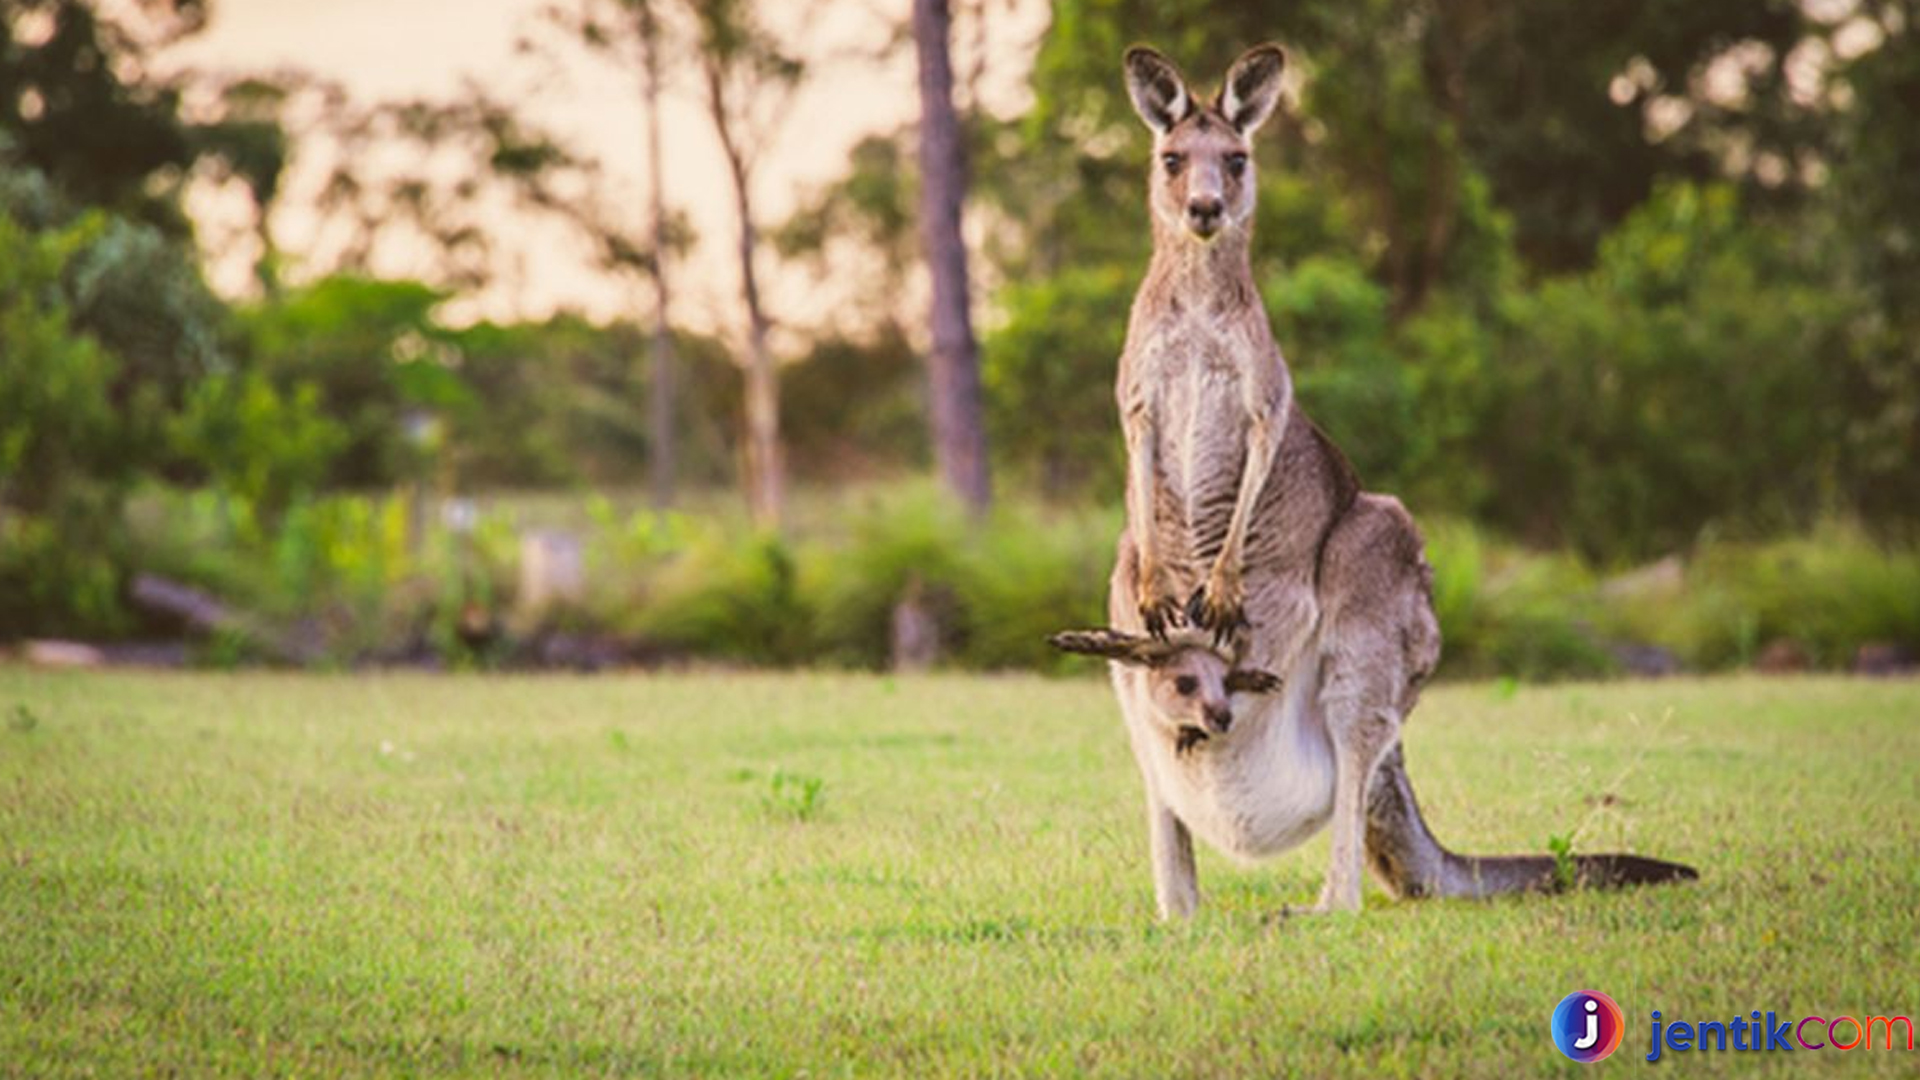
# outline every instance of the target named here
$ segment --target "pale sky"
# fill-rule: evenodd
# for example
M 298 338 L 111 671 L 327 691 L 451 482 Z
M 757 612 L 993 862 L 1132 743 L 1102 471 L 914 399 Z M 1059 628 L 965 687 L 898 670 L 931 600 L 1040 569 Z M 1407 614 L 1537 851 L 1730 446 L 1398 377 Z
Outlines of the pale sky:
M 538 27 L 539 0 L 215 0 L 209 29 L 164 54 L 159 66 L 237 73 L 293 67 L 339 81 L 362 100 L 414 96 L 451 97 L 467 77 L 479 77 L 496 97 L 515 104 L 581 151 L 599 158 L 638 227 L 645 214 L 644 116 L 634 75 L 586 60 L 561 68 L 516 53 L 515 42 Z M 754 187 L 761 225 L 778 223 L 814 188 L 842 174 L 845 152 L 863 135 L 914 121 L 919 108 L 911 43 L 883 63 L 840 60 L 821 63 L 791 110 L 792 119 L 764 156 Z M 738 322 L 734 237 L 727 173 L 690 79 L 682 75 L 662 110 L 667 200 L 690 216 L 702 242 L 682 269 L 677 321 L 704 328 L 725 328 Z M 482 298 L 478 313 L 504 318 L 568 307 L 601 316 L 649 311 L 638 289 L 599 277 L 571 245 L 506 219 L 500 223 L 501 246 L 514 249 L 513 282 Z M 891 24 L 905 22 L 910 0 L 836 0 L 815 4 L 764 2 L 765 20 L 806 55 L 818 57 L 885 41 Z M 1046 0 L 986 0 L 988 37 L 981 98 L 998 113 L 1022 111 L 1032 48 L 1048 22 Z M 804 323 L 831 290 L 774 267 L 771 257 L 763 264 L 774 274 L 769 306 L 792 321 Z M 291 204 L 274 222 L 277 242 L 296 254 L 303 242 L 299 207 Z M 244 266 L 213 267 L 217 285 L 231 291 L 245 286 Z M 956 64 L 971 63 L 965 39 L 956 41 Z M 298 203 L 298 160 L 286 202 Z

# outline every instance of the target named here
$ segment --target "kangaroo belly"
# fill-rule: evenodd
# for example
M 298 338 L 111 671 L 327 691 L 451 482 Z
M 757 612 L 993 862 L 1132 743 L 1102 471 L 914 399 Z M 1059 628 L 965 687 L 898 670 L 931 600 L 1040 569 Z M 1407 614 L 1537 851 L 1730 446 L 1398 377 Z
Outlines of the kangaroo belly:
M 1276 855 L 1299 845 L 1325 826 L 1332 812 L 1335 768 L 1331 745 L 1314 704 L 1316 693 L 1311 675 L 1291 682 L 1281 695 L 1258 700 L 1258 707 L 1237 708 L 1233 731 L 1212 738 L 1181 755 L 1162 738 L 1153 768 L 1161 797 L 1193 833 L 1228 856 L 1247 861 Z

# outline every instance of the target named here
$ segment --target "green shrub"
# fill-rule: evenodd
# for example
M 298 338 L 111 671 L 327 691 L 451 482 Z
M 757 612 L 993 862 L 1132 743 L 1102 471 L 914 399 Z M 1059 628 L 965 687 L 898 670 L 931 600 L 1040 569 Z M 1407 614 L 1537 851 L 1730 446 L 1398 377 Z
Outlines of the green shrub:
M 806 579 L 815 610 L 814 632 L 823 658 L 836 663 L 873 668 L 884 667 L 889 661 L 893 609 L 911 587 L 943 619 L 950 634 L 963 629 L 953 624 L 961 614 L 957 602 L 963 574 L 964 553 L 975 529 L 963 509 L 928 485 L 915 485 L 882 492 L 846 516 L 846 536 L 815 541 Z
M 702 656 L 761 664 L 783 665 L 799 663 L 810 655 L 812 613 L 799 588 L 798 566 L 793 549 L 780 538 L 752 531 L 733 532 L 709 526 L 690 539 L 684 549 L 664 559 L 646 583 L 645 594 L 631 624 L 648 642 Z
M 1885 546 L 1854 525 L 1827 521 L 1805 536 L 1762 542 L 1704 542 L 1686 566 L 1683 587 L 1668 594 L 1622 599 L 1611 614 L 1617 632 L 1668 647 L 1693 667 L 1710 670 L 1750 663 L 1762 646 L 1777 639 L 1796 642 L 1815 666 L 1846 667 L 1862 643 L 1890 643 L 1920 650 L 1920 551 Z
M 1061 660 L 1045 642 L 1048 635 L 1060 629 L 1104 623 L 1106 585 L 1118 523 L 1116 514 L 1046 509 L 1030 502 L 1003 505 L 982 521 L 971 521 L 960 506 L 928 486 L 909 486 L 872 501 L 854 516 L 847 536 L 815 540 L 807 583 L 815 601 L 818 655 L 836 662 L 878 668 L 889 662 L 893 609 L 911 590 L 941 625 L 948 663 L 979 669 L 1055 667 Z
M 999 509 L 962 556 L 957 598 L 966 619 L 966 635 L 955 655 L 956 662 L 975 669 L 1034 668 L 1053 671 L 1069 660 L 1046 643 L 1047 636 L 1062 629 L 1106 625 L 1108 581 L 1121 520 L 1118 512 L 1050 512 L 1038 506 L 1017 504 Z
M 1442 677 L 1503 675 L 1526 679 L 1592 676 L 1608 673 L 1615 664 L 1591 627 L 1597 608 L 1591 575 L 1574 557 L 1540 555 L 1497 543 L 1466 523 L 1442 519 L 1427 528 L 1429 562 L 1434 566 L 1433 598 L 1443 635 Z

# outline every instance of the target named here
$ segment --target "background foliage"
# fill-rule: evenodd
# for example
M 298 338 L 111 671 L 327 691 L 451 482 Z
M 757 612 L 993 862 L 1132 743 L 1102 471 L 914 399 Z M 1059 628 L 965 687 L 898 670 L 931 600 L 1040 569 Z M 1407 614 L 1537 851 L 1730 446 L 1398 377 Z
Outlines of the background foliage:
M 772 662 L 886 663 L 892 608 L 909 593 L 937 614 L 951 663 L 1050 666 L 1037 637 L 1066 622 L 1099 620 L 1123 456 L 1109 391 L 1130 297 L 1149 250 L 1142 208 L 1147 136 L 1124 101 L 1115 58 L 1131 40 L 1155 41 L 1205 88 L 1246 43 L 1278 38 L 1291 54 L 1291 102 L 1260 139 L 1255 275 L 1307 407 L 1376 488 L 1399 493 L 1431 528 L 1452 670 L 1531 675 L 1612 670 L 1620 643 L 1657 646 L 1698 667 L 1746 662 L 1782 638 L 1815 663 L 1846 664 L 1863 643 L 1920 648 L 1914 540 L 1920 497 L 1920 55 L 1911 0 L 1443 4 L 1430 0 L 1309 1 L 1278 12 L 1208 1 L 1057 0 L 1030 74 L 1032 108 L 1017 117 L 967 111 L 989 431 L 1005 505 L 974 523 L 910 481 L 929 463 L 921 337 L 902 282 L 919 263 L 912 130 L 876 133 L 787 222 L 767 223 L 768 259 L 796 273 L 855 273 L 867 298 L 814 329 L 788 326 L 780 387 L 785 452 L 808 496 L 784 534 L 748 529 L 719 497 L 738 466 L 742 404 L 734 347 L 720 338 L 674 332 L 675 467 L 692 500 L 667 517 L 625 506 L 580 516 L 585 493 L 634 486 L 654 454 L 652 340 L 639 326 L 559 314 L 531 322 L 458 324 L 444 312 L 486 275 L 485 184 L 583 228 L 610 271 L 646 270 L 666 258 L 595 217 L 594 168 L 498 102 L 337 104 L 332 135 L 360 148 L 384 139 L 470 160 L 457 179 L 335 173 L 320 212 L 356 222 L 358 256 L 279 251 L 268 221 L 284 170 L 311 133 L 283 126 L 294 95 L 337 92 L 296 76 L 226 80 L 191 116 L 181 103 L 199 75 L 157 80 L 142 60 L 210 17 L 199 2 L 147 0 L 102 16 L 84 0 L 0 0 L 0 634 L 119 638 L 179 632 L 128 603 L 134 573 L 163 568 L 264 613 L 316 623 L 343 661 L 412 643 L 463 663 L 509 656 L 518 530 L 559 524 L 585 535 L 596 585 L 567 626 L 621 637 L 629 651 Z M 182 193 L 205 176 L 240 178 L 259 211 L 258 294 L 235 302 L 209 292 Z M 442 253 L 432 280 L 382 280 L 366 272 L 365 251 L 389 219 Z M 1670 555 L 1685 566 L 1679 593 L 1652 601 L 1605 590 L 1613 574 Z M 482 497 L 478 531 L 443 525 L 448 499 Z M 678 44 L 698 52 L 743 7 Z M 662 34 L 693 27 L 663 4 Z M 545 492 L 573 510 L 543 515 Z

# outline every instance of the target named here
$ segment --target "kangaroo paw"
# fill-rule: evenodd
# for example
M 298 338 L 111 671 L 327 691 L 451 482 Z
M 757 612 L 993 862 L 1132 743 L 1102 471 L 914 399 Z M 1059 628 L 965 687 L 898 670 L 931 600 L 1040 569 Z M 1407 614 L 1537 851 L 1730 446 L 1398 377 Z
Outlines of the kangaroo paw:
M 1169 581 L 1159 573 L 1148 570 L 1141 574 L 1136 586 L 1139 599 L 1138 611 L 1149 634 L 1157 639 L 1165 640 L 1169 629 L 1183 625 L 1182 608 Z
M 1196 627 L 1211 631 L 1216 645 L 1224 645 L 1241 629 L 1248 626 L 1241 589 L 1238 582 L 1215 579 L 1206 586 L 1195 591 L 1186 604 L 1186 617 Z
M 1157 639 L 1165 640 L 1169 629 L 1182 626 L 1183 618 L 1179 603 L 1170 596 L 1163 596 L 1145 601 L 1140 605 L 1139 612 L 1148 633 Z

